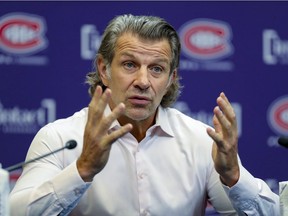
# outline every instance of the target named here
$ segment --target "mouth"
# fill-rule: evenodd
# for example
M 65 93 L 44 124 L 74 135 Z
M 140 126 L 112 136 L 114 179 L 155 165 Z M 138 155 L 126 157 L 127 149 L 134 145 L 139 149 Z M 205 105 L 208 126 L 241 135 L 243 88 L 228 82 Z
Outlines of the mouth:
M 128 98 L 128 101 L 132 104 L 138 106 L 143 106 L 149 104 L 152 100 L 150 98 L 143 96 L 132 96 Z

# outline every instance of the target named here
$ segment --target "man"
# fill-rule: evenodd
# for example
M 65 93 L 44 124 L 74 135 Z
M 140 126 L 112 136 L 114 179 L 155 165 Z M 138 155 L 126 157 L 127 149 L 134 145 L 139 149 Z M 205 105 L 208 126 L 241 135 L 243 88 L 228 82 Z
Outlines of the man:
M 62 152 L 30 164 L 26 166 L 10 197 L 12 215 L 103 215 L 132 216 L 136 215 L 179 216 L 191 216 L 204 215 L 207 199 L 221 215 L 279 215 L 278 198 L 262 180 L 254 178 L 240 163 L 237 153 L 237 125 L 234 111 L 224 93 L 219 94 L 214 112 L 214 129 L 169 107 L 176 100 L 181 88 L 177 71 L 180 52 L 180 43 L 177 33 L 169 23 L 159 17 L 125 15 L 114 18 L 106 28 L 95 62 L 96 71 L 88 74 L 87 79 L 92 97 L 89 108 L 85 108 L 66 119 L 58 120 L 42 128 L 35 137 L 28 152 L 27 160 L 62 146 L 70 139 L 76 140 L 78 145 L 76 150 Z

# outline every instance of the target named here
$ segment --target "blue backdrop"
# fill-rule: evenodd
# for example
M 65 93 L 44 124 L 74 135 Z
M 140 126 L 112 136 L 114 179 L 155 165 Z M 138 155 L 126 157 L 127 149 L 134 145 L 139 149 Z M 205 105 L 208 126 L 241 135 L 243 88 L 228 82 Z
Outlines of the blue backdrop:
M 0 140 L 1 144 L 0 163 L 6 167 L 24 160 L 28 148 L 36 132 L 44 125 L 59 118 L 67 117 L 88 104 L 90 100 L 87 92 L 88 86 L 84 83 L 86 73 L 92 70 L 92 62 L 104 29 L 110 19 L 119 14 L 128 13 L 161 16 L 170 22 L 179 33 L 182 43 L 181 63 L 179 72 L 182 77 L 182 83 L 185 87 L 175 107 L 190 115 L 211 125 L 212 111 L 216 104 L 215 100 L 221 91 L 225 92 L 233 103 L 238 118 L 239 136 L 239 152 L 244 166 L 255 176 L 264 179 L 274 191 L 278 191 L 278 182 L 288 179 L 285 165 L 288 161 L 288 150 L 277 144 L 278 136 L 288 136 L 288 30 L 287 26 L 288 14 L 288 2 L 191 2 L 187 1 L 179 2 L 142 2 L 138 1 L 130 2 L 35 2 L 0 2 Z

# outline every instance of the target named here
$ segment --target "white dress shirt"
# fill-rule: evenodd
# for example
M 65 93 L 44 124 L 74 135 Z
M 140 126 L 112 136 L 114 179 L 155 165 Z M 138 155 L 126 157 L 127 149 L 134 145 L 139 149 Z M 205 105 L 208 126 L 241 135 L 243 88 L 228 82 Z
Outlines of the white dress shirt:
M 27 155 L 26 160 L 34 158 L 64 146 L 67 141 L 73 139 L 78 143 L 76 149 L 62 151 L 25 166 L 22 174 L 10 195 L 11 216 L 19 216 L 23 215 L 36 216 L 70 215 L 77 216 L 134 216 L 138 215 L 165 216 L 198 216 L 205 214 L 205 208 L 208 200 L 221 215 L 253 215 L 279 215 L 278 198 L 262 180 L 254 178 L 242 165 L 240 169 L 240 179 L 231 189 L 221 184 L 218 173 L 214 170 L 214 165 L 211 155 L 213 140 L 207 135 L 206 130 L 208 126 L 185 115 L 175 109 L 159 107 L 155 123 L 147 132 L 146 136 L 140 143 L 129 133 L 116 141 L 112 146 L 108 162 L 102 171 L 96 175 L 92 183 L 85 183 L 80 176 L 76 167 L 76 161 L 82 151 L 84 130 L 87 119 L 88 109 L 85 108 L 68 118 L 58 120 L 43 127 L 34 138 Z M 119 129 L 119 123 L 115 121 L 109 130 Z M 111 112 L 107 105 L 105 116 Z

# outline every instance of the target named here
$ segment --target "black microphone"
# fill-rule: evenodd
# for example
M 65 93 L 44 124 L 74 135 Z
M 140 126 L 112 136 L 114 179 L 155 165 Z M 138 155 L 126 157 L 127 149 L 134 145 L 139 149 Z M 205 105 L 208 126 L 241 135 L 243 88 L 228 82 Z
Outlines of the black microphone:
M 286 148 L 288 148 L 288 137 L 281 137 L 278 139 L 278 143 L 282 146 Z
M 43 155 L 33 159 L 29 160 L 25 162 L 21 162 L 12 166 L 11 166 L 7 168 L 4 169 L 9 172 L 10 172 L 19 168 L 22 167 L 22 166 L 27 164 L 33 162 L 50 155 L 58 152 L 67 148 L 68 149 L 73 149 L 77 146 L 77 142 L 74 140 L 68 140 L 70 141 L 66 142 L 65 146 L 60 148 L 56 150 Z

